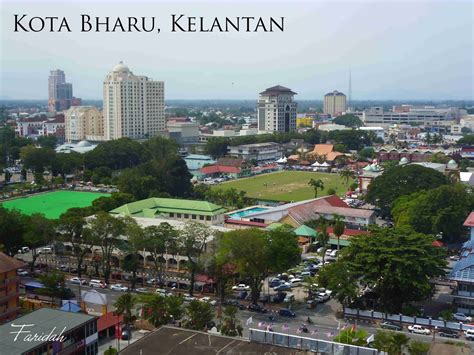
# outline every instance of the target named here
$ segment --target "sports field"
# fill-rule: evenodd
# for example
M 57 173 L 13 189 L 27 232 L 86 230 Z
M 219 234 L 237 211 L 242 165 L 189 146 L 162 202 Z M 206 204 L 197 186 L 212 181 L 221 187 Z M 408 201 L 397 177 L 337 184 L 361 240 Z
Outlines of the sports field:
M 77 207 L 84 207 L 91 206 L 93 201 L 103 196 L 110 196 L 110 194 L 104 193 L 69 191 L 56 191 L 47 193 L 10 200 L 2 203 L 3 206 L 8 209 L 16 209 L 25 214 L 30 215 L 36 213 L 42 213 L 49 219 L 57 219 L 59 216 L 70 208 Z
M 339 175 L 335 174 L 317 172 L 295 171 L 283 171 L 230 181 L 212 187 L 215 189 L 227 189 L 234 188 L 240 190 L 246 191 L 248 197 L 289 202 L 292 201 L 299 201 L 314 198 L 314 189 L 307 183 L 312 179 L 316 180 L 321 179 L 324 184 L 324 191 L 318 190 L 318 197 L 327 195 L 327 190 L 331 188 L 335 189 L 338 195 L 342 195 L 347 189 Z

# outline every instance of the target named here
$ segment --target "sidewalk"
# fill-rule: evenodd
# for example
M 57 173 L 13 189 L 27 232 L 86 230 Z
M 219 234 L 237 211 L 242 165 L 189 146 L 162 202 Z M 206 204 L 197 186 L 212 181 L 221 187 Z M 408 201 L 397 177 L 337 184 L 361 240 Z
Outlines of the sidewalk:
M 117 339 L 113 338 L 108 339 L 108 340 L 101 343 L 100 344 L 98 348 L 98 354 L 101 355 L 111 346 L 112 346 L 112 348 L 123 350 L 125 348 L 129 345 L 129 341 L 127 340 L 120 340 L 120 348 L 118 348 L 118 344 Z M 142 338 L 142 337 L 148 333 L 148 331 L 138 330 L 134 330 L 133 329 L 132 334 L 130 341 L 130 345 L 131 344 Z

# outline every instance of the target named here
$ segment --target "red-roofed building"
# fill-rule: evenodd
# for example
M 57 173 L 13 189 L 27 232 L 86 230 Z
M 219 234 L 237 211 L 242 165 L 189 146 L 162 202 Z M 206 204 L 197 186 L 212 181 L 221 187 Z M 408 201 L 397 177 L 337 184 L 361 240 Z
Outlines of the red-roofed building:
M 121 325 L 123 321 L 123 315 L 117 315 L 113 312 L 109 312 L 98 318 L 97 323 L 97 330 L 99 335 L 99 340 L 105 339 L 111 337 L 115 337 L 115 333 L 117 328 L 117 325 Z
M 251 175 L 251 165 L 246 162 L 242 159 L 226 158 L 220 158 L 216 163 L 216 164 L 199 169 L 200 173 L 207 177 L 218 177 L 222 175 L 227 175 L 233 178 L 239 178 L 249 176 Z
M 467 218 L 464 222 L 464 226 L 469 228 L 470 230 L 470 239 L 471 241 L 474 240 L 474 212 L 471 212 Z

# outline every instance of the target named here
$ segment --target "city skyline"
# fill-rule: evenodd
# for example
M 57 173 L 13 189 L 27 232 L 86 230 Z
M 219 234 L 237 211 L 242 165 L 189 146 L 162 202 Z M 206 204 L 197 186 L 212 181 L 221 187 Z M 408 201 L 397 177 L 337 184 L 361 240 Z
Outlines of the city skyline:
M 42 16 L 68 16 L 71 20 L 86 9 L 79 3 L 55 5 L 55 9 L 39 4 L 6 2 L 3 7 L 1 33 L 2 42 L 0 99 L 47 99 L 47 78 L 49 71 L 58 68 L 64 71 L 74 87 L 75 95 L 84 99 L 101 99 L 103 79 L 111 67 L 120 61 L 128 64 L 134 71 L 167 83 L 166 99 L 257 99 L 258 93 L 268 87 L 279 85 L 290 87 L 299 93 L 298 100 L 322 100 L 325 93 L 337 90 L 348 95 L 350 70 L 352 75 L 352 100 L 451 100 L 473 100 L 473 81 L 472 4 L 468 2 L 421 1 L 416 3 L 398 2 L 340 2 L 332 3 L 320 1 L 315 3 L 303 3 L 298 6 L 283 3 L 257 4 L 244 3 L 237 9 L 229 3 L 219 4 L 206 3 L 201 6 L 194 4 L 141 3 L 134 6 L 133 15 L 155 14 L 166 20 L 169 13 L 182 13 L 198 16 L 231 16 L 245 15 L 285 17 L 285 33 L 174 33 L 149 34 L 127 33 L 12 33 L 13 13 L 21 12 Z M 94 16 L 130 16 L 130 6 L 119 4 L 111 10 L 110 4 L 101 1 L 94 10 Z

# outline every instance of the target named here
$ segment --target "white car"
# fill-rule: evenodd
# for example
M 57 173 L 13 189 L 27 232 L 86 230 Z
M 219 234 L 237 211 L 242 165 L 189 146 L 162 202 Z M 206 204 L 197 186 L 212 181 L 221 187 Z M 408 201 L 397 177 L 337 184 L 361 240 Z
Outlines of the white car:
M 233 285 L 232 290 L 237 291 L 249 291 L 250 289 L 250 287 L 244 284 L 239 284 L 234 286 Z
M 199 299 L 199 300 L 203 302 L 206 302 L 212 305 L 213 306 L 215 306 L 217 303 L 218 302 L 214 300 L 209 297 L 206 296 Z
M 128 289 L 129 288 L 121 284 L 115 284 L 110 286 L 110 289 L 115 291 L 126 292 Z
M 69 278 L 69 282 L 71 282 L 73 284 L 77 284 L 86 285 L 87 283 L 88 282 L 84 279 L 80 279 L 79 277 L 74 277 L 70 279 Z
M 106 288 L 106 286 L 105 282 L 98 280 L 92 279 L 91 281 L 90 279 L 89 286 L 92 288 Z
M 38 252 L 38 254 L 51 254 L 53 253 L 53 249 L 50 247 L 45 247 L 41 249 Z
M 455 313 L 454 315 L 453 313 L 453 318 L 458 321 L 463 322 L 470 322 L 472 321 L 472 317 L 466 315 L 462 313 Z
M 302 280 L 298 278 L 294 278 L 290 280 L 289 279 L 289 283 L 291 287 L 296 287 L 301 285 L 302 281 Z
M 138 293 L 148 293 L 148 290 L 146 288 L 140 287 L 142 288 L 136 288 L 134 291 Z
M 426 335 L 430 335 L 431 333 L 431 331 L 427 328 L 424 327 L 420 325 L 411 325 L 413 326 L 408 326 L 408 331 L 411 333 L 422 334 Z
M 465 331 L 464 330 L 464 334 L 467 340 L 474 340 L 474 329 L 469 329 Z
M 29 274 L 29 272 L 23 269 L 18 269 L 17 271 L 17 275 L 20 276 L 25 277 L 23 276 L 28 276 Z
M 155 293 L 156 293 L 164 297 L 170 296 L 171 295 L 167 290 L 163 289 L 156 289 Z
M 188 294 L 187 294 L 183 296 L 185 302 L 190 302 L 196 300 L 196 297 L 192 296 Z

